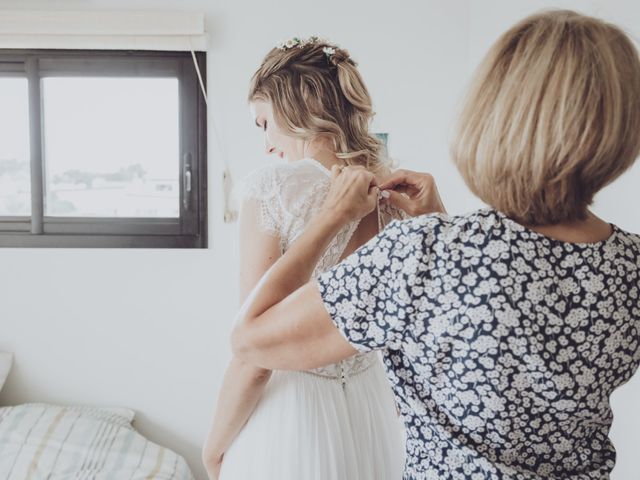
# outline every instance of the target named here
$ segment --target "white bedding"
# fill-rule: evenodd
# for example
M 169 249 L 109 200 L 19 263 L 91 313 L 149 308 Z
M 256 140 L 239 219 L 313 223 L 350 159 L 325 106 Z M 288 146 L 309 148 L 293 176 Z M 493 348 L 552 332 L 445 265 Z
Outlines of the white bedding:
M 193 480 L 193 476 L 183 458 L 172 451 L 147 440 L 134 429 L 130 423 L 132 417 L 115 409 L 106 409 L 79 407 L 65 407 L 40 404 L 27 404 L 19 406 L 0 408 L 0 479 L 13 480 L 60 480 L 64 479 L 87 480 Z

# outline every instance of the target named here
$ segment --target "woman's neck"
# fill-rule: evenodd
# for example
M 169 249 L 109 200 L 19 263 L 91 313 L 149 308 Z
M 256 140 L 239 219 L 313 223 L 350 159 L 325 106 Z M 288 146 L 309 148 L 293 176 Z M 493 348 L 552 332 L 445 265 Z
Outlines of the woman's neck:
M 598 217 L 588 210 L 586 219 L 566 222 L 554 225 L 548 225 L 526 226 L 531 230 L 556 240 L 572 243 L 595 243 L 606 240 L 612 233 L 612 229 L 611 225 Z

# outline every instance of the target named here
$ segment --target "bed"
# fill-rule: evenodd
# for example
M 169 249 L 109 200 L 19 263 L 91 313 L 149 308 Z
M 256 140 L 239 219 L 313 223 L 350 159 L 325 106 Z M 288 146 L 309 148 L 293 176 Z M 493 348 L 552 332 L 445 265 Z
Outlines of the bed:
M 125 409 L 116 409 L 60 406 L 44 404 L 24 404 L 0 408 L 0 478 L 7 480 L 60 480 L 64 479 L 87 480 L 193 480 L 193 476 L 184 459 L 173 451 L 151 442 L 132 427 L 133 411 Z

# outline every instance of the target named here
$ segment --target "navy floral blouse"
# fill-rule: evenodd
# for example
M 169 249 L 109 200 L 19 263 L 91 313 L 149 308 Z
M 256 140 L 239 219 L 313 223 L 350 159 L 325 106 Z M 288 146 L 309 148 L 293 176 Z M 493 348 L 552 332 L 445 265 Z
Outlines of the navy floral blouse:
M 567 243 L 551 239 L 521 226 L 495 210 L 487 209 L 460 217 L 430 215 L 391 223 L 384 231 L 336 267 L 317 278 L 321 296 L 335 324 L 348 341 L 359 351 L 381 350 L 407 432 L 405 479 L 606 479 L 615 464 L 615 451 L 607 436 L 613 419 L 608 398 L 615 389 L 630 379 L 640 362 L 640 237 L 613 226 L 613 234 L 605 241 L 589 244 Z

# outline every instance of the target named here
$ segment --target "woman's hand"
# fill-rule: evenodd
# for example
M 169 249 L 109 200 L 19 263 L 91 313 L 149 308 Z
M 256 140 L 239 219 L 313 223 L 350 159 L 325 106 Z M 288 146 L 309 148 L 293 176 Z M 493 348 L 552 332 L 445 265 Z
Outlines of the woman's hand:
M 447 213 L 441 199 L 433 176 L 427 173 L 420 173 L 407 170 L 397 170 L 379 187 L 383 192 L 387 192 L 390 196 L 385 196 L 386 201 L 401 209 L 411 216 L 417 216 L 430 213 Z
M 375 176 L 363 167 L 359 166 L 349 166 L 345 167 L 333 166 L 332 171 L 332 181 L 330 189 L 322 208 L 325 213 L 337 219 L 342 223 L 347 223 L 362 218 L 372 212 L 377 204 L 377 197 L 380 190 L 375 183 Z

